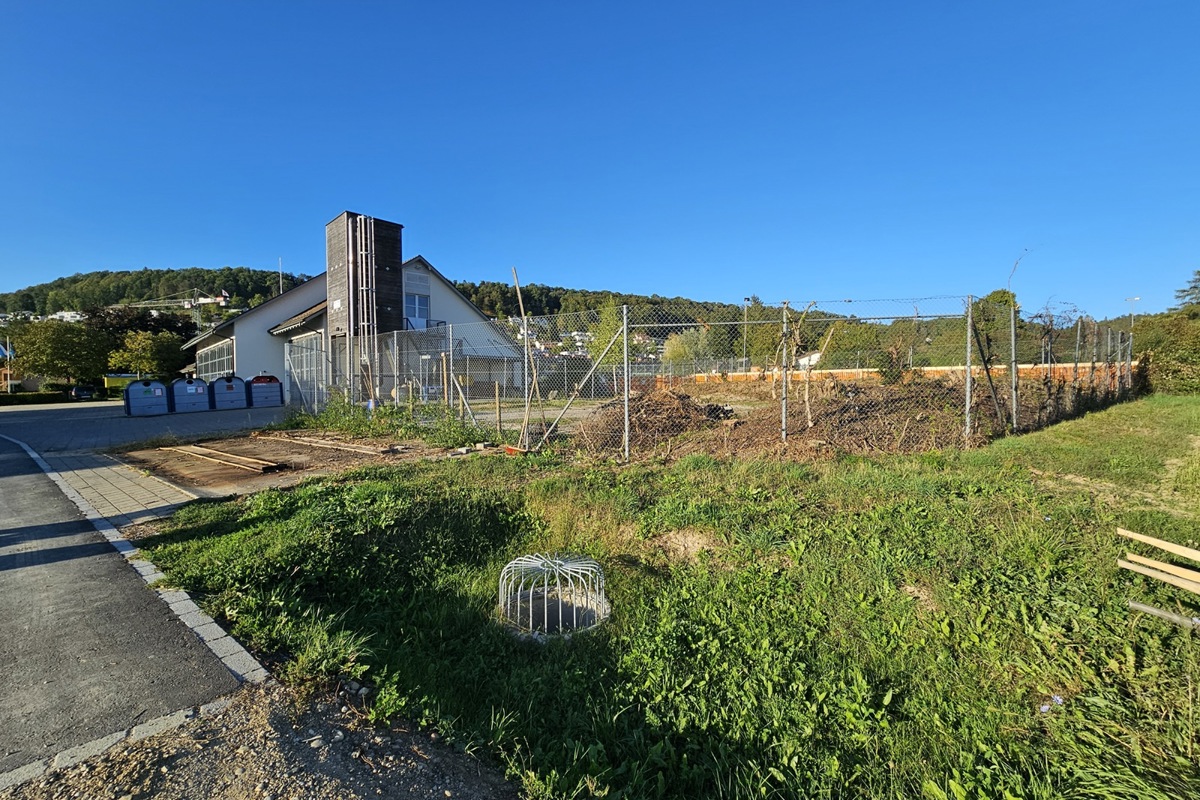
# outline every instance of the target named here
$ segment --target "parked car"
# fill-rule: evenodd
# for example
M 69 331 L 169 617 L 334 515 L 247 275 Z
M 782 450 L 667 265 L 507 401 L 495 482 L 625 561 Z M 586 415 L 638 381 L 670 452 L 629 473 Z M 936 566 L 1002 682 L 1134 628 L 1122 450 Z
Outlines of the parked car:
M 96 393 L 94 387 L 79 385 L 75 385 L 69 391 L 69 396 L 72 400 L 83 401 L 95 399 Z

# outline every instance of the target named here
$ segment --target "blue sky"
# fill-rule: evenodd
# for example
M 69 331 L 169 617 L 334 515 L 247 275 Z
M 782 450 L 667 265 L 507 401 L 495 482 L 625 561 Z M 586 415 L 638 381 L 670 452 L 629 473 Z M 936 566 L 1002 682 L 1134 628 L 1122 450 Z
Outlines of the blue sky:
M 0 292 L 95 269 L 245 266 L 316 274 L 324 269 L 323 224 L 346 209 L 404 223 L 406 257 L 420 253 L 452 279 L 509 281 L 515 265 L 523 282 L 726 301 L 895 298 L 982 293 L 1006 286 L 1014 260 L 1028 249 L 1011 283 L 1026 308 L 1067 302 L 1099 317 L 1129 312 L 1127 297 L 1138 296 L 1137 312 L 1163 310 L 1200 265 L 1200 104 L 1200 4 L 1193 2 L 788 2 L 780 3 L 472 2 L 0 2 L 4 20 L 0 69 Z

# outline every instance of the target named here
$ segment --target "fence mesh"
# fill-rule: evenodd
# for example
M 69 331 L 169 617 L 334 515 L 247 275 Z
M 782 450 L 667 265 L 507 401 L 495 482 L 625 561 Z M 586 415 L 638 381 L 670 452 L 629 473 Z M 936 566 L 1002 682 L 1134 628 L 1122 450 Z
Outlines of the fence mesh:
M 1130 332 L 1103 327 L 1075 312 L 1047 310 L 1025 315 L 1010 302 L 941 296 L 916 300 L 845 301 L 771 305 L 712 306 L 710 315 L 684 314 L 671 305 L 613 306 L 595 311 L 391 332 L 357 344 L 315 336 L 289 344 L 286 362 L 291 401 L 309 411 L 320 410 L 334 391 L 359 404 L 441 405 L 498 439 L 528 450 L 563 442 L 597 456 L 625 458 L 704 452 L 720 455 L 771 452 L 901 452 L 974 445 L 1010 432 L 1031 430 L 1126 398 L 1138 382 Z

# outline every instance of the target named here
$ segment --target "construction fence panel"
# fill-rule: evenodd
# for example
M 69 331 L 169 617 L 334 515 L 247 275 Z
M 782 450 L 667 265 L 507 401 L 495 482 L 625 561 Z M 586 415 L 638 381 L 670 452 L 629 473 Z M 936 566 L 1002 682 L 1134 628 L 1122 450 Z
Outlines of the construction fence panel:
M 1138 387 L 1138 377 L 1132 355 L 1132 332 L 1101 324 L 1071 308 L 1046 308 L 1026 313 L 1012 302 L 975 301 L 972 334 L 976 364 L 976 433 L 984 440 L 1008 433 L 1034 430 L 1130 398 Z
M 896 300 L 723 304 L 612 306 L 592 311 L 433 327 L 380 334 L 353 358 L 322 350 L 320 337 L 294 342 L 287 351 L 293 402 L 319 411 L 333 389 L 359 404 L 394 404 L 454 414 L 522 450 L 560 444 L 601 457 L 628 459 L 699 452 L 717 455 L 752 455 L 770 451 L 905 452 L 975 445 L 1013 431 L 1031 430 L 1131 396 L 1137 380 L 1130 333 L 1103 327 L 1071 310 L 1024 313 L 1010 302 L 954 296 Z

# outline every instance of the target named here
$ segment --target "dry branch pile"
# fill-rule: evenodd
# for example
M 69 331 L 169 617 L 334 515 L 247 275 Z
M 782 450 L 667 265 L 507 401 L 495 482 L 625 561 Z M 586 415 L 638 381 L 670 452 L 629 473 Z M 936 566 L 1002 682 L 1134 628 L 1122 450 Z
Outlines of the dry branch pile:
M 631 396 L 629 403 L 630 425 L 630 449 L 636 451 L 651 450 L 661 443 L 683 433 L 707 427 L 733 416 L 732 408 L 716 404 L 699 404 L 689 395 L 663 390 Z M 576 438 L 589 452 L 610 454 L 621 449 L 624 431 L 624 400 L 617 399 L 600 407 L 575 430 Z

